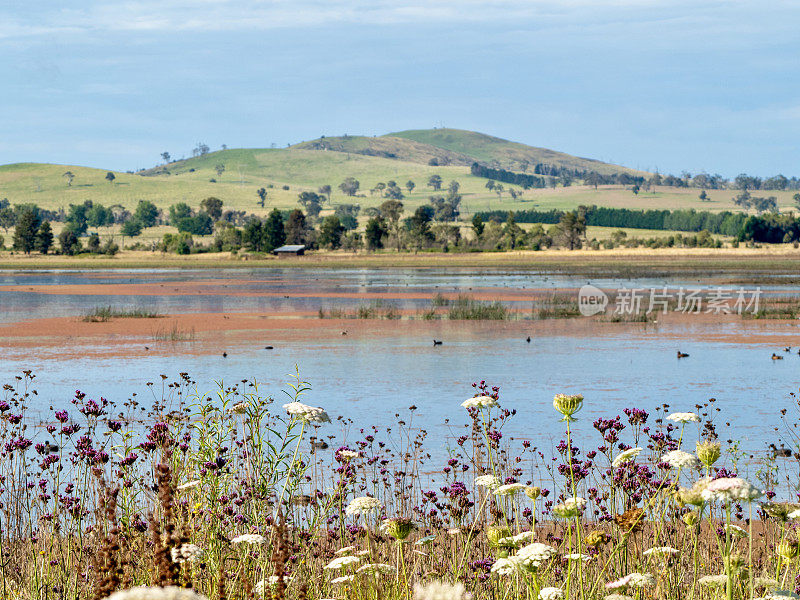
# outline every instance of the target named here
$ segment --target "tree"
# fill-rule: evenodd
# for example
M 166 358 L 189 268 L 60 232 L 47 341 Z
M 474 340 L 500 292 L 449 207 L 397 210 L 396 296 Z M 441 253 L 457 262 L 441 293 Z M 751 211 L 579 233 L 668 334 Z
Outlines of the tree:
M 404 196 L 401 189 L 395 181 L 390 181 L 387 186 L 383 196 L 396 200 L 403 200 Z
M 430 228 L 430 223 L 433 219 L 434 213 L 433 207 L 424 205 L 417 208 L 412 216 L 407 221 L 407 223 L 411 237 L 418 250 L 422 248 L 435 239 Z
M 87 212 L 94 207 L 91 200 L 87 200 L 82 204 L 76 205 L 70 204 L 66 218 L 66 222 L 75 231 L 76 235 L 81 235 L 86 232 L 88 224 L 87 219 Z
M 264 234 L 262 221 L 258 218 L 254 217 L 249 220 L 245 226 L 242 236 L 242 240 L 245 246 L 252 251 L 259 252 L 263 250 Z
M 440 175 L 434 173 L 428 180 L 427 185 L 435 191 L 439 191 L 442 186 L 442 179 Z
M 353 204 L 341 204 L 336 207 L 334 213 L 339 219 L 343 227 L 348 230 L 355 230 L 358 226 L 357 217 L 360 211 L 360 206 Z
M 210 151 L 210 147 L 205 143 L 199 142 L 195 148 L 192 151 L 193 156 L 203 156 Z
M 161 157 L 164 162 L 165 163 L 169 163 L 170 161 L 171 156 L 170 153 L 165 151 L 166 152 L 161 153 Z
M 570 250 L 576 249 L 581 247 L 581 238 L 585 235 L 586 229 L 586 224 L 585 217 L 582 212 L 574 211 L 568 211 L 563 214 L 557 226 L 559 234 L 564 245 Z
M 73 227 L 67 226 L 61 232 L 58 238 L 62 254 L 69 255 L 71 256 L 81 251 L 81 244 L 77 234 Z
M 100 204 L 93 204 L 85 213 L 86 221 L 89 226 L 94 227 L 100 227 L 113 224 L 114 220 L 113 214 L 110 209 L 107 208 Z
M 597 172 L 593 171 L 585 177 L 585 183 L 590 186 L 593 186 L 595 189 L 595 191 L 602 182 L 602 177 Z
M 484 231 L 485 227 L 483 220 L 480 215 L 476 213 L 472 219 L 472 227 L 473 231 L 478 239 L 480 239 Z
M 408 193 L 412 193 L 412 192 L 416 186 L 416 185 L 413 181 L 409 180 L 408 180 L 405 185 L 406 189 L 407 189 Z
M 494 188 L 496 183 L 495 182 L 494 180 L 490 179 L 486 182 L 485 186 L 489 191 L 493 191 Z
M 388 226 L 385 220 L 381 217 L 371 217 L 366 225 L 365 232 L 365 238 L 367 250 L 375 250 L 383 248 L 383 239 L 388 233 Z
M 48 221 L 43 221 L 37 230 L 35 241 L 35 249 L 42 254 L 47 254 L 53 243 L 54 238 L 51 226 Z
M 699 195 L 699 200 L 703 202 L 707 201 L 708 199 L 708 194 L 705 192 L 707 191 L 703 189 Z
M 159 213 L 159 209 L 152 202 L 144 200 L 140 200 L 132 217 L 137 220 L 144 227 L 152 227 L 156 225 Z
M 324 197 L 316 193 L 305 191 L 299 194 L 298 200 L 305 210 L 306 214 L 312 219 L 316 219 L 321 211 L 324 200 Z
M 114 184 L 113 183 L 115 179 L 116 178 L 114 173 L 109 171 L 105 176 L 105 179 L 110 183 Z
M 213 231 L 213 222 L 210 216 L 206 212 L 201 212 L 195 215 L 179 220 L 177 227 L 179 232 L 185 232 L 194 235 L 210 235 Z
M 68 187 L 71 187 L 73 181 L 75 177 L 75 176 L 71 171 L 67 171 L 62 175 L 65 179 L 66 177 Z
M 339 185 L 339 189 L 348 196 L 354 196 L 360 188 L 360 182 L 352 177 L 348 177 Z
M 192 216 L 192 211 L 188 204 L 182 202 L 169 207 L 169 220 L 171 225 L 177 227 L 179 221 Z
M 331 185 L 326 184 L 321 186 L 318 189 L 319 194 L 321 194 L 327 197 L 328 202 L 330 203 L 332 191 Z
M 792 197 L 794 201 L 796 206 L 800 209 L 800 193 L 795 193 Z M 2 211 L 0 211 L 0 220 L 2 220 Z
M 216 222 L 221 218 L 222 214 L 223 201 L 221 199 L 214 197 L 208 197 L 200 203 L 201 208 Z
M 16 223 L 17 216 L 13 209 L 9 207 L 5 207 L 0 210 L 0 225 L 4 230 L 4 231 L 8 232 L 9 228 L 13 227 Z
M 39 214 L 30 207 L 21 213 L 18 218 L 13 238 L 13 247 L 18 250 L 28 254 L 35 248 L 35 240 L 40 224 Z
M 460 188 L 460 185 L 458 181 L 452 180 L 451 180 L 448 185 L 448 191 L 451 196 L 453 196 L 457 195 Z
M 387 220 L 390 226 L 390 231 L 393 231 L 395 235 L 397 250 L 399 251 L 401 246 L 400 225 L 400 218 L 404 209 L 403 203 L 397 200 L 387 200 L 380 205 L 380 212 L 383 218 Z
M 334 214 L 325 218 L 320 228 L 319 237 L 319 245 L 331 249 L 336 249 L 340 247 L 342 235 L 345 230 L 338 218 Z
M 262 208 L 264 208 L 267 195 L 267 190 L 263 187 L 257 190 L 257 194 L 260 199 L 259 203 Z
M 263 251 L 270 252 L 276 248 L 281 246 L 285 243 L 286 237 L 284 226 L 284 220 L 280 211 L 275 207 L 270 213 L 263 226 Z
M 142 231 L 142 223 L 136 218 L 132 218 L 123 223 L 121 230 L 121 234 L 126 237 L 136 237 L 140 235 Z
M 217 163 L 214 168 L 217 174 L 217 177 L 221 177 L 222 175 L 225 171 L 225 165 L 221 163 Z
M 100 240 L 99 236 L 95 231 L 89 235 L 87 242 L 87 248 L 89 252 L 94 253 L 99 253 L 100 247 Z
M 290 214 L 284 226 L 284 230 L 286 235 L 286 239 L 285 243 L 294 245 L 307 243 L 307 226 L 305 217 L 302 211 L 298 209 L 294 209 Z

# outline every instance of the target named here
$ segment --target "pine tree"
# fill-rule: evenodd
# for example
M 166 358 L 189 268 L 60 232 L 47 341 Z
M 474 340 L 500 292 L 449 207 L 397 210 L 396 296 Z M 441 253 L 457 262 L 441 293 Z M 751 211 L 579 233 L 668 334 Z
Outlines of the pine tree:
M 47 254 L 50 248 L 52 247 L 54 238 L 49 221 L 43 221 L 39 227 L 35 239 L 35 249 L 42 254 Z
M 40 221 L 37 212 L 32 209 L 26 209 L 21 214 L 18 219 L 14 234 L 13 242 L 14 248 L 28 254 L 35 248 L 37 231 L 39 230 Z

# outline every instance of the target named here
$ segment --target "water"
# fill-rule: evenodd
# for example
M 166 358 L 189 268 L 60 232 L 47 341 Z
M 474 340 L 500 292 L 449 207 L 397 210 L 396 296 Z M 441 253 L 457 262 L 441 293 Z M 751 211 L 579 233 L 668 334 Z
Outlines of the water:
M 459 404 L 473 393 L 472 382 L 483 380 L 501 387 L 501 405 L 518 411 L 504 435 L 532 440 L 533 445 L 551 448 L 564 429 L 551 405 L 554 393 L 583 393 L 587 401 L 576 426 L 578 435 L 600 440 L 590 429 L 593 419 L 617 415 L 626 407 L 640 407 L 652 412 L 666 402 L 674 411 L 687 411 L 713 397 L 722 411 L 716 418 L 723 441 L 728 435 L 743 440 L 744 449 L 762 452 L 781 426 L 778 411 L 792 404 L 789 394 L 800 386 L 800 355 L 782 352 L 782 346 L 800 346 L 800 329 L 793 323 L 734 322 L 720 323 L 688 317 L 682 321 L 660 325 L 616 324 L 571 329 L 558 321 L 536 324 L 531 344 L 525 341 L 530 323 L 376 322 L 356 321 L 347 337 L 311 330 L 295 337 L 290 327 L 274 331 L 274 351 L 224 332 L 201 334 L 195 342 L 154 346 L 151 354 L 139 352 L 121 355 L 112 341 L 70 346 L 70 340 L 22 346 L 9 339 L 0 340 L 4 350 L 0 379 L 6 383 L 23 369 L 33 369 L 39 394 L 34 409 L 65 406 L 75 390 L 123 402 L 134 393 L 149 398 L 148 381 L 160 382 L 159 374 L 190 373 L 202 390 L 213 391 L 215 381 L 235 382 L 256 377 L 277 399 L 296 364 L 314 387 L 306 402 L 325 407 L 332 417 L 347 416 L 360 426 L 396 427 L 399 413 L 408 421 L 410 404 L 418 406 L 413 423 L 430 431 L 437 447 L 460 433 L 467 416 Z M 365 299 L 340 295 L 417 294 L 397 302 L 403 308 L 425 308 L 437 291 L 512 295 L 531 288 L 573 289 L 588 282 L 584 279 L 516 271 L 263 269 L 259 270 L 17 273 L 0 273 L 0 319 L 6 323 L 56 316 L 76 317 L 95 305 L 133 306 L 163 312 L 274 312 L 313 311 L 322 306 L 355 306 Z M 602 288 L 697 285 L 697 281 L 631 280 L 598 280 L 590 282 Z M 34 286 L 77 285 L 112 285 L 92 297 L 81 293 L 47 295 Z M 204 295 L 182 295 L 168 286 L 207 281 Z M 128 284 L 164 284 L 164 293 L 139 293 Z M 33 286 L 35 291 L 8 291 L 9 286 Z M 676 359 L 676 349 L 691 353 L 688 359 Z M 770 361 L 772 351 L 785 355 L 785 360 Z M 444 338 L 444 345 L 433 347 L 432 337 Z M 696 429 L 689 428 L 688 440 L 697 439 Z M 779 291 L 794 294 L 798 291 L 788 285 Z M 214 349 L 225 347 L 227 359 Z M 723 423 L 731 422 L 730 435 Z

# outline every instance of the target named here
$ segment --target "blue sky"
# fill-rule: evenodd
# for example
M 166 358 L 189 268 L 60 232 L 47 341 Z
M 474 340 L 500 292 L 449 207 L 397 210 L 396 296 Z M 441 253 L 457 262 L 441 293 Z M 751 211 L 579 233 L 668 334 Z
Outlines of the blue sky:
M 325 135 L 380 134 L 404 129 L 440 126 L 471 129 L 538 146 L 665 173 L 704 170 L 729 176 L 740 173 L 800 175 L 800 1 L 514 0 L 62 0 L 2 0 L 0 10 L 0 164 L 27 161 L 67 163 L 121 170 L 152 166 L 166 149 L 174 156 L 189 155 L 196 142 L 233 147 L 280 146 Z

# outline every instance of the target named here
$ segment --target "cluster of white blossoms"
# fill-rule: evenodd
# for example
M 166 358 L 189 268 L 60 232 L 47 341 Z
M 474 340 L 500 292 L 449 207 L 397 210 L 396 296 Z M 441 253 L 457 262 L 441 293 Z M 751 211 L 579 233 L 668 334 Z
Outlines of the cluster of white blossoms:
M 675 412 L 666 417 L 667 420 L 683 424 L 690 422 L 699 422 L 700 420 L 699 416 L 695 413 L 691 412 Z
M 764 492 L 760 490 L 742 478 L 735 477 L 731 478 L 721 478 L 710 481 L 701 494 L 704 500 L 709 501 L 720 501 L 727 503 L 738 501 L 744 501 L 751 502 L 762 496 Z
M 267 578 L 260 581 L 254 586 L 253 591 L 256 596 L 265 597 L 265 592 L 267 587 L 272 587 L 276 586 L 281 578 L 276 575 L 272 575 Z M 291 578 L 287 576 L 283 576 L 282 579 L 284 584 L 290 584 Z
M 697 583 L 703 586 L 707 587 L 716 588 L 720 588 L 726 586 L 728 578 L 726 574 L 721 574 L 717 575 L 709 575 L 702 577 L 697 580 Z
M 355 576 L 351 574 L 352 575 L 346 575 L 337 577 L 333 579 L 332 579 L 330 583 L 335 585 L 350 582 L 354 580 Z
M 356 550 L 356 546 L 346 546 L 334 552 L 335 555 L 338 556 L 349 554 L 355 550 Z
M 499 488 L 502 482 L 495 476 L 490 474 L 488 475 L 482 475 L 475 478 L 475 485 L 488 488 L 493 490 Z
M 552 514 L 560 518 L 574 518 L 583 510 L 586 504 L 586 500 L 580 496 L 566 499 L 563 503 L 555 505 L 552 509 Z
M 561 588 L 553 587 L 545 587 L 540 590 L 539 597 L 538 595 L 539 600 L 562 600 L 564 597 L 564 592 Z
M 499 575 L 510 575 L 516 573 L 521 570 L 522 565 L 518 556 L 511 556 L 507 557 L 502 557 L 497 559 L 493 564 L 490 571 Z
M 298 419 L 311 423 L 320 423 L 331 422 L 330 418 L 324 409 L 307 405 L 296 401 L 283 405 L 283 409 L 290 415 Z
M 262 544 L 266 541 L 265 537 L 259 534 L 242 534 L 232 539 L 230 543 L 237 544 L 243 543 L 252 544 Z
M 679 552 L 676 548 L 669 547 L 663 546 L 665 547 L 654 547 L 647 550 L 643 552 L 643 556 L 649 556 L 653 555 L 658 556 L 670 556 L 678 553 Z
M 525 490 L 526 485 L 519 483 L 511 483 L 509 484 L 501 485 L 494 490 L 493 494 L 500 496 L 508 496 L 515 495 Z
M 205 596 L 201 595 L 190 589 L 175 586 L 159 587 L 152 587 L 141 586 L 115 592 L 106 598 L 106 600 L 208 600 Z
M 523 547 L 516 553 L 516 557 L 522 561 L 526 567 L 530 567 L 537 568 L 556 554 L 556 549 L 551 546 L 542 543 L 534 542 Z
M 612 466 L 616 468 L 635 459 L 642 451 L 642 448 L 638 447 L 630 448 L 622 452 L 616 456 L 612 462 Z
M 554 398 L 553 405 L 556 410 L 564 416 L 563 421 L 570 421 L 574 420 L 573 415 L 581 410 L 584 400 L 584 396 L 580 394 L 573 395 L 557 394 Z
M 226 410 L 230 414 L 243 414 L 246 412 L 247 404 L 244 402 L 240 402 L 233 405 Z
M 425 585 L 415 584 L 413 595 L 413 600 L 468 600 L 472 598 L 471 594 L 465 593 L 465 588 L 463 584 L 459 583 L 451 584 L 439 581 L 434 581 Z
M 478 408 L 480 409 L 493 407 L 499 405 L 495 397 L 486 395 L 471 397 L 462 403 L 461 406 L 468 409 L 471 408 Z
M 681 450 L 674 450 L 665 454 L 661 457 L 661 461 L 669 464 L 673 468 L 679 469 L 696 467 L 699 463 L 698 458 L 694 455 Z
M 346 516 L 351 516 L 379 510 L 381 507 L 380 501 L 375 498 L 365 496 L 355 498 L 349 503 L 345 510 Z
M 573 553 L 565 555 L 564 554 L 564 558 L 569 561 L 579 561 L 585 563 L 591 560 L 591 558 L 589 555 L 578 553 Z
M 614 589 L 630 587 L 636 587 L 641 588 L 651 586 L 655 584 L 655 578 L 650 573 L 642 574 L 644 573 L 633 572 L 615 581 L 607 583 L 605 587 L 608 589 Z
M 349 555 L 345 556 L 341 556 L 334 559 L 325 566 L 324 569 L 330 569 L 328 570 L 345 568 L 352 565 L 359 563 L 362 559 L 360 557 Z
M 180 485 L 175 488 L 180 491 L 191 489 L 192 489 L 201 485 L 201 481 L 199 480 L 193 480 Z
M 724 527 L 727 532 L 733 537 L 739 537 L 741 538 L 748 537 L 748 531 L 741 527 L 734 524 L 725 524 Z
M 189 543 L 185 543 L 177 547 L 170 548 L 171 557 L 172 561 L 176 563 L 192 562 L 200 557 L 203 552 L 199 546 Z
M 341 450 L 337 451 L 337 455 L 344 460 L 351 460 L 360 457 L 361 453 L 357 451 L 347 450 L 346 448 Z
M 366 574 L 371 574 L 375 575 L 388 574 L 395 572 L 396 568 L 392 565 L 383 563 L 369 563 L 362 566 L 357 569 L 357 573 Z

